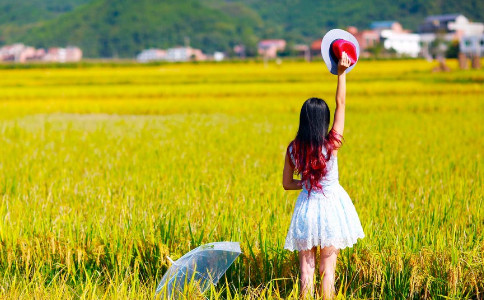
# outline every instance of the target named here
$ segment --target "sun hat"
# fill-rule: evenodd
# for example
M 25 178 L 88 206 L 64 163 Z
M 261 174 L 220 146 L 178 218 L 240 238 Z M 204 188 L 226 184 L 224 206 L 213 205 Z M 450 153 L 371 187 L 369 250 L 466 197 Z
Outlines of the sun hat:
M 332 74 L 337 75 L 337 71 L 338 61 L 341 57 L 343 52 L 346 52 L 352 64 L 346 70 L 347 73 L 353 69 L 357 62 L 360 54 L 360 50 L 358 42 L 354 36 L 350 33 L 346 31 L 339 29 L 334 29 L 327 32 L 323 38 L 321 44 L 321 53 L 326 65 L 328 69 Z

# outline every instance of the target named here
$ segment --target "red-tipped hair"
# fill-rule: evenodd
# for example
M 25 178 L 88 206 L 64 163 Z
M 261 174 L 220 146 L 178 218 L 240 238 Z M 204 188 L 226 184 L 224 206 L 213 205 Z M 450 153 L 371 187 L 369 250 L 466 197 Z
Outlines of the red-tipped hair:
M 342 136 L 332 129 L 324 140 L 324 144 L 319 146 L 309 145 L 303 145 L 296 140 L 293 140 L 288 146 L 287 151 L 291 165 L 294 169 L 296 174 L 301 175 L 301 180 L 304 182 L 309 182 L 310 186 L 308 192 L 310 193 L 312 189 L 323 190 L 320 182 L 327 173 L 327 163 L 331 158 L 332 152 L 340 147 L 342 142 Z M 322 147 L 326 148 L 326 157 L 322 151 Z M 288 149 L 292 148 L 291 151 Z

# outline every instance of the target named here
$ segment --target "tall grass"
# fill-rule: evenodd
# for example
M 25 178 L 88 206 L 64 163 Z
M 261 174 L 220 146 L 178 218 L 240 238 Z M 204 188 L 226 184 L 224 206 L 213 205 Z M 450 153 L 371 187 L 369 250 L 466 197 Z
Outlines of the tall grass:
M 320 63 L 284 63 L 280 66 L 250 63 L 231 64 L 94 67 L 86 69 L 48 69 L 0 70 L 0 296 L 8 298 L 153 298 L 156 284 L 169 266 L 167 255 L 175 259 L 200 244 L 222 240 L 240 241 L 243 253 L 211 294 L 213 299 L 297 298 L 298 255 L 282 249 L 297 193 L 282 191 L 281 177 L 285 148 L 297 131 L 299 107 L 306 98 L 316 95 L 325 98 L 333 109 L 335 80 Z M 342 298 L 484 298 L 483 146 L 484 71 L 454 71 L 450 73 L 430 73 L 433 65 L 422 61 L 361 62 L 348 76 L 347 122 L 345 129 L 345 145 L 339 154 L 340 181 L 352 198 L 364 227 L 366 238 L 340 254 L 336 286 Z

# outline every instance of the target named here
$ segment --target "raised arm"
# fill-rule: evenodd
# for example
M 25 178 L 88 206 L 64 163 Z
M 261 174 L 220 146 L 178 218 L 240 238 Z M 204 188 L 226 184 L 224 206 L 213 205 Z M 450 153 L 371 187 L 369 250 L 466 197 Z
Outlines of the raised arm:
M 346 70 L 350 65 L 350 60 L 345 52 L 343 52 L 342 56 L 338 63 L 337 87 L 336 94 L 336 106 L 333 125 L 333 130 L 335 130 L 338 134 L 342 136 L 344 131 L 345 111 L 346 89 Z

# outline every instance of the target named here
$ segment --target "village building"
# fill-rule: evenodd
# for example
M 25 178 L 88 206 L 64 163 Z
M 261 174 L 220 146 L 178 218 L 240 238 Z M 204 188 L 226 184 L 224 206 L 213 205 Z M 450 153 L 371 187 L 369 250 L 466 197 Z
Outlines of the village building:
M 424 21 L 419 27 L 419 32 L 422 34 L 432 34 L 434 35 L 441 34 L 445 40 L 449 41 L 456 40 L 460 40 L 464 36 L 474 36 L 483 34 L 484 30 L 484 24 L 471 22 L 462 14 L 448 14 L 444 15 L 439 15 L 431 16 L 427 17 Z
M 285 49 L 286 45 L 286 41 L 282 39 L 270 39 L 268 40 L 263 40 L 258 43 L 258 54 L 264 57 L 265 58 L 276 58 L 279 51 L 283 51 Z
M 376 40 L 375 35 L 378 34 L 379 40 L 383 45 L 384 49 L 389 50 L 393 50 L 399 56 L 404 56 L 417 57 L 421 51 L 420 46 L 420 37 L 416 34 L 411 33 L 410 30 L 404 29 L 400 23 L 396 21 L 375 21 L 370 24 L 371 31 L 369 31 L 370 37 L 372 37 L 375 44 Z
M 0 48 L 0 61 L 7 61 L 24 63 L 30 61 L 37 61 L 60 62 L 74 62 L 82 60 L 82 50 L 76 47 L 58 48 L 51 48 L 46 51 L 43 49 L 38 49 L 18 43 L 19 44 L 8 45 Z
M 76 47 L 72 47 L 62 48 L 54 47 L 48 49 L 47 53 L 43 56 L 43 60 L 49 62 L 60 62 L 62 63 L 67 62 L 77 62 L 81 60 L 82 58 L 82 51 L 80 48 Z
M 398 56 L 403 56 L 416 57 L 420 54 L 421 50 L 420 43 L 420 37 L 418 34 L 402 32 L 402 31 L 398 32 L 388 29 L 381 31 L 381 39 L 383 43 L 383 47 L 388 50 L 394 50 Z
M 310 60 L 310 48 L 308 45 L 304 44 L 297 44 L 293 46 L 292 50 L 293 50 L 295 55 L 299 56 L 304 57 L 305 60 L 308 61 Z
M 165 59 L 166 55 L 166 51 L 161 49 L 157 49 L 151 48 L 153 49 L 146 49 L 139 53 L 136 58 L 138 61 L 143 63 L 153 61 L 160 61 Z
M 480 35 L 484 33 L 484 24 L 479 22 L 471 22 L 465 17 L 461 15 L 457 18 L 455 22 L 453 22 L 449 23 L 449 29 L 454 31 L 456 35 L 459 39 L 466 36 L 476 36 Z
M 207 59 L 206 55 L 199 49 L 195 49 L 190 47 L 174 47 L 176 48 L 171 48 L 166 50 L 166 54 L 165 59 L 167 61 L 175 62 L 194 61 L 203 61 Z
M 244 45 L 240 44 L 233 46 L 233 51 L 235 55 L 241 58 L 245 58 L 246 56 L 246 47 Z
M 382 43 L 384 49 L 395 52 L 398 56 L 404 56 L 417 57 L 420 52 L 420 37 L 416 34 L 410 33 L 410 31 L 403 28 L 399 22 L 395 21 L 375 21 L 370 24 L 370 30 L 357 31 L 359 30 L 355 27 L 348 27 L 348 32 L 352 33 L 358 41 L 360 47 L 361 57 L 367 57 L 371 55 L 367 50 L 378 45 L 378 43 Z
M 214 52 L 213 56 L 213 60 L 218 62 L 219 61 L 223 61 L 225 58 L 225 53 L 223 52 L 218 51 Z
M 434 42 L 439 39 L 446 42 L 456 41 L 463 45 L 461 42 L 464 37 L 468 42 L 472 44 L 473 37 L 480 37 L 484 32 L 484 23 L 470 22 L 463 14 L 446 14 L 444 15 L 435 15 L 427 17 L 419 27 L 419 33 L 421 41 L 422 51 L 422 56 L 430 58 L 432 57 L 431 48 Z M 446 51 L 447 47 L 444 43 L 440 43 L 439 48 L 435 50 L 441 55 Z
M 18 43 L 16 44 L 3 46 L 0 50 L 0 61 L 6 61 L 19 62 L 23 63 L 32 60 L 39 59 L 46 52 L 42 49 L 36 49 L 33 47 L 23 45 L 25 44 Z
M 371 23 L 370 24 L 370 29 L 375 32 L 376 32 L 380 35 L 383 30 L 390 30 L 396 33 L 400 33 L 409 32 L 408 30 L 404 30 L 402 26 L 399 22 L 392 20 L 386 20 L 382 21 L 375 21 Z
M 358 31 L 357 27 L 351 26 L 347 28 L 347 31 L 354 35 L 360 47 L 360 56 L 365 57 L 371 56 L 367 50 L 368 49 L 376 46 L 380 41 L 380 33 L 376 30 L 368 30 Z
M 312 42 L 310 46 L 310 52 L 311 56 L 320 56 L 321 54 L 321 45 L 322 39 L 317 39 Z
M 207 59 L 207 57 L 200 49 L 196 49 L 189 47 L 176 47 L 165 50 L 161 49 L 146 49 L 137 55 L 137 59 L 139 62 L 162 61 L 176 62 L 197 61 L 202 61 Z
M 460 52 L 470 57 L 475 56 L 479 57 L 483 57 L 484 55 L 484 34 L 481 35 L 465 36 L 460 40 L 459 49 L 460 47 Z

